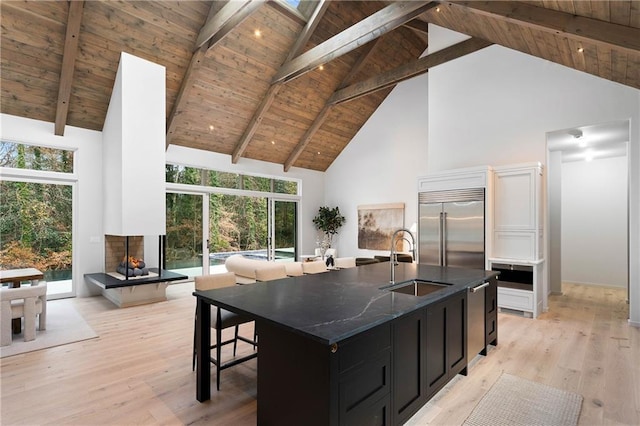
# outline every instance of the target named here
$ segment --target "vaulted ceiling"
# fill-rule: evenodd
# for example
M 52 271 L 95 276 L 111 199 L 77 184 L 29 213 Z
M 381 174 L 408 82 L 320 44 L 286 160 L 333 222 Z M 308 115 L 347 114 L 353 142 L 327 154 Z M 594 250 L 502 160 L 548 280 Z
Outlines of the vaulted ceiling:
M 282 2 L 258 0 L 208 1 L 1 1 L 1 85 L 0 112 L 55 123 L 55 133 L 63 136 L 66 125 L 102 131 L 121 51 L 126 52 L 166 66 L 167 143 L 228 154 L 234 163 L 249 158 L 282 164 L 285 171 L 293 166 L 322 171 L 327 169 L 398 82 L 426 72 L 430 68 L 494 44 L 500 45 L 635 88 L 640 88 L 640 1 L 404 1 L 301 1 L 296 9 Z M 472 36 L 468 41 L 420 58 L 428 43 L 427 22 Z

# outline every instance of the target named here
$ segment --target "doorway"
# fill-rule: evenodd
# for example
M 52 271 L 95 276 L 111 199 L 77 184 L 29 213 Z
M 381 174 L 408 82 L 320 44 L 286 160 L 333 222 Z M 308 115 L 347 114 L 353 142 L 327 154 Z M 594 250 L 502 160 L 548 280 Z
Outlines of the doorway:
M 629 299 L 629 206 L 628 202 L 629 174 L 628 146 L 630 134 L 630 124 L 628 120 L 584 126 L 547 132 L 547 234 L 548 254 L 547 271 L 548 293 L 562 294 L 562 281 L 586 285 L 598 285 L 624 288 Z

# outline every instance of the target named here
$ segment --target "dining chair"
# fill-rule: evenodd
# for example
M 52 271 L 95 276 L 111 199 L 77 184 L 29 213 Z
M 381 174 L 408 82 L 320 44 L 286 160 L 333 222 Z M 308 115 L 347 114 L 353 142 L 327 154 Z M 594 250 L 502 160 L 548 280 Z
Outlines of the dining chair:
M 302 265 L 304 274 L 315 274 L 320 273 L 327 272 L 327 267 L 324 261 L 320 260 L 319 261 L 305 262 L 304 261 Z
M 211 345 L 211 349 L 216 349 L 215 357 L 211 356 L 210 360 L 216 367 L 217 379 L 217 389 L 220 390 L 220 372 L 222 370 L 257 356 L 257 352 L 241 359 L 235 359 L 224 364 L 221 359 L 221 350 L 224 345 L 233 343 L 233 356 L 236 356 L 237 343 L 239 339 L 254 346 L 254 351 L 257 345 L 255 329 L 254 325 L 254 339 L 252 340 L 239 335 L 239 325 L 254 321 L 253 319 L 215 306 L 216 312 L 211 314 L 211 327 L 216 331 L 216 339 L 215 344 Z M 227 287 L 236 285 L 235 273 L 230 272 L 195 277 L 195 291 L 203 291 Z M 222 341 L 222 330 L 235 326 L 234 338 Z M 196 320 L 194 322 L 194 339 L 192 369 L 195 370 L 196 354 Z M 197 308 L 196 310 L 196 319 L 197 321 Z
M 287 278 L 287 272 L 284 264 L 280 263 L 268 262 L 268 265 L 262 265 L 255 269 L 256 281 L 261 282 Z
M 340 258 L 336 258 L 335 261 L 335 267 L 340 268 L 349 268 L 356 267 L 356 261 L 355 257 L 342 257 Z
M 291 277 L 304 275 L 302 264 L 302 262 L 294 261 L 296 262 L 284 262 L 284 264 L 286 271 L 287 275 Z
M 12 319 L 24 318 L 24 341 L 31 341 L 35 339 L 36 335 L 36 315 L 38 315 L 38 328 L 41 332 L 46 329 L 46 300 L 47 282 L 41 279 L 36 285 L 14 288 L 4 288 L 0 289 L 0 311 L 1 329 L 0 346 L 6 346 L 12 344 Z

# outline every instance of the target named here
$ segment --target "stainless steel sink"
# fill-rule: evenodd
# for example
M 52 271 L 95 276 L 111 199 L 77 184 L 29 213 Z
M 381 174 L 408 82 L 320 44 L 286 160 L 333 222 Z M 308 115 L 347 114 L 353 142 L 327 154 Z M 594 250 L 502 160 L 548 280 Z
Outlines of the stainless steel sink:
M 391 286 L 384 287 L 382 288 L 394 292 L 418 296 L 424 296 L 443 289 L 449 286 L 451 284 L 439 283 L 427 280 L 415 279 L 398 283 Z

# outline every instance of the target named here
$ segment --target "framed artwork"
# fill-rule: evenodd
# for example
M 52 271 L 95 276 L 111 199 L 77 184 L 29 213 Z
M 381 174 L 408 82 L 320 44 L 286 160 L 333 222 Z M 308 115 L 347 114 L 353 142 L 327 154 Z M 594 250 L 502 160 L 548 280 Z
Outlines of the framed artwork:
M 391 245 L 391 237 L 396 230 L 404 227 L 404 203 L 393 203 L 389 204 L 363 205 L 358 206 L 358 248 L 362 249 L 381 250 L 389 250 Z

